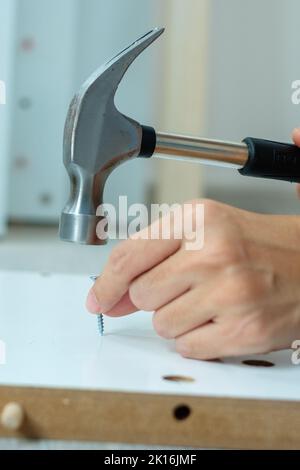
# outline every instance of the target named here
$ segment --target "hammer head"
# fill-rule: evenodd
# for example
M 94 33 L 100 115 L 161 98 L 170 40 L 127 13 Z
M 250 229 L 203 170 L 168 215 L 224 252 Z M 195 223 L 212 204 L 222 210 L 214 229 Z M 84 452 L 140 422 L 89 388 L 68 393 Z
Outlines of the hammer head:
M 93 73 L 82 86 L 71 102 L 66 121 L 64 137 L 64 163 L 70 179 L 70 196 L 61 216 L 60 225 L 60 236 L 62 240 L 79 243 L 97 245 L 105 243 L 96 236 L 97 226 L 103 217 L 95 215 L 98 207 L 103 201 L 104 184 L 112 170 L 125 161 L 140 156 L 150 156 L 155 147 L 155 133 L 152 129 L 146 128 L 118 111 L 114 102 L 115 93 L 121 80 L 128 68 L 138 55 L 163 33 L 164 29 L 156 29 L 151 31 L 139 39 Z M 145 150 L 143 140 L 149 140 L 149 132 L 151 142 Z

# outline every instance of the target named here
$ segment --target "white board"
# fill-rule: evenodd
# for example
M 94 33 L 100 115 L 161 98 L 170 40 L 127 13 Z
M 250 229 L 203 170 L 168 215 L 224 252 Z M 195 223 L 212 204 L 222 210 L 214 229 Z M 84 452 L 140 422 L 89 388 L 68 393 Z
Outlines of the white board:
M 6 344 L 6 365 L 0 365 L 0 385 L 47 387 L 132 392 L 205 396 L 267 399 L 300 400 L 299 381 L 300 366 L 293 365 L 291 361 L 291 351 L 278 352 L 258 357 L 274 362 L 276 366 L 269 368 L 250 367 L 241 363 L 244 358 L 226 359 L 223 363 L 205 362 L 181 358 L 175 351 L 173 342 L 160 339 L 153 330 L 150 313 L 140 312 L 124 318 L 112 319 L 105 318 L 105 336 L 101 339 L 97 333 L 96 318 L 86 313 L 84 303 L 86 294 L 91 284 L 88 278 L 82 276 L 62 275 L 45 275 L 34 273 L 0 272 L 0 338 Z M 164 381 L 162 376 L 175 374 L 193 377 L 196 381 L 189 383 L 177 383 Z

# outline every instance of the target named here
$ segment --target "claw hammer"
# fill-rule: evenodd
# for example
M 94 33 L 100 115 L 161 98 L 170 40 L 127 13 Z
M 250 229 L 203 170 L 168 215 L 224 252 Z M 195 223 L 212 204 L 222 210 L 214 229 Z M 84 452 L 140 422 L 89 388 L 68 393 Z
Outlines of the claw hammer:
M 237 169 L 242 175 L 283 180 L 300 183 L 300 149 L 293 145 L 248 137 L 241 144 L 172 134 L 158 133 L 151 127 L 144 126 L 124 115 L 115 107 L 114 99 L 119 83 L 132 62 L 154 41 L 163 33 L 164 28 L 156 28 L 140 38 L 94 72 L 82 86 L 71 102 L 65 125 L 63 154 L 65 166 L 69 176 L 71 188 L 69 199 L 62 213 L 60 223 L 60 236 L 62 240 L 84 244 L 97 245 L 105 243 L 96 236 L 97 226 L 102 217 L 97 215 L 97 207 L 102 204 L 104 187 L 109 174 L 119 165 L 128 160 L 135 158 L 149 158 L 153 156 L 178 160 L 211 164 Z

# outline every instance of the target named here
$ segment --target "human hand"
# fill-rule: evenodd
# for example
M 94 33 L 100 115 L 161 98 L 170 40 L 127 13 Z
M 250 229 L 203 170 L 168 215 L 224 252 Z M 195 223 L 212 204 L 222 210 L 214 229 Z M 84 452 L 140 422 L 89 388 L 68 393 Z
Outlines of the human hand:
M 162 337 L 175 340 L 177 351 L 183 356 L 192 358 L 205 359 L 256 353 L 263 353 L 278 349 L 289 348 L 294 340 L 300 337 L 300 218 L 296 216 L 263 215 L 242 210 L 209 200 L 197 200 L 192 202 L 194 210 L 199 203 L 203 203 L 205 211 L 204 242 L 203 248 L 195 251 L 186 249 L 187 240 L 142 239 L 148 228 L 117 246 L 112 252 L 104 271 L 90 292 L 87 302 L 88 309 L 93 313 L 102 312 L 111 316 L 120 316 L 139 310 L 154 311 L 153 322 L 155 330 Z M 154 223 L 156 232 L 161 231 L 161 220 Z M 176 213 L 172 219 L 173 234 L 176 227 Z M 200 230 L 204 227 L 196 226 L 195 219 L 193 229 Z

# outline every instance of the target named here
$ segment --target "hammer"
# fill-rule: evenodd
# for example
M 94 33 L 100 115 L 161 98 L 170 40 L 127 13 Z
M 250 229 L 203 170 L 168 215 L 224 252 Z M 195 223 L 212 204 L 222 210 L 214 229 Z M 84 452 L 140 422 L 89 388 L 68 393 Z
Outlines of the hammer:
M 248 137 L 241 143 L 226 142 L 172 134 L 158 133 L 151 127 L 144 126 L 119 112 L 115 106 L 114 99 L 118 86 L 125 73 L 133 61 L 153 42 L 164 32 L 164 28 L 156 28 L 140 38 L 94 72 L 82 86 L 71 102 L 66 120 L 64 136 L 64 163 L 70 179 L 70 197 L 62 213 L 60 223 L 60 239 L 67 241 L 92 245 L 100 245 L 106 242 L 97 238 L 96 229 L 102 217 L 97 215 L 97 208 L 102 204 L 104 187 L 109 174 L 119 165 L 134 158 L 150 158 L 153 154 L 155 157 L 210 164 L 237 169 L 242 175 L 283 180 L 300 183 L 300 149 L 293 145 Z

